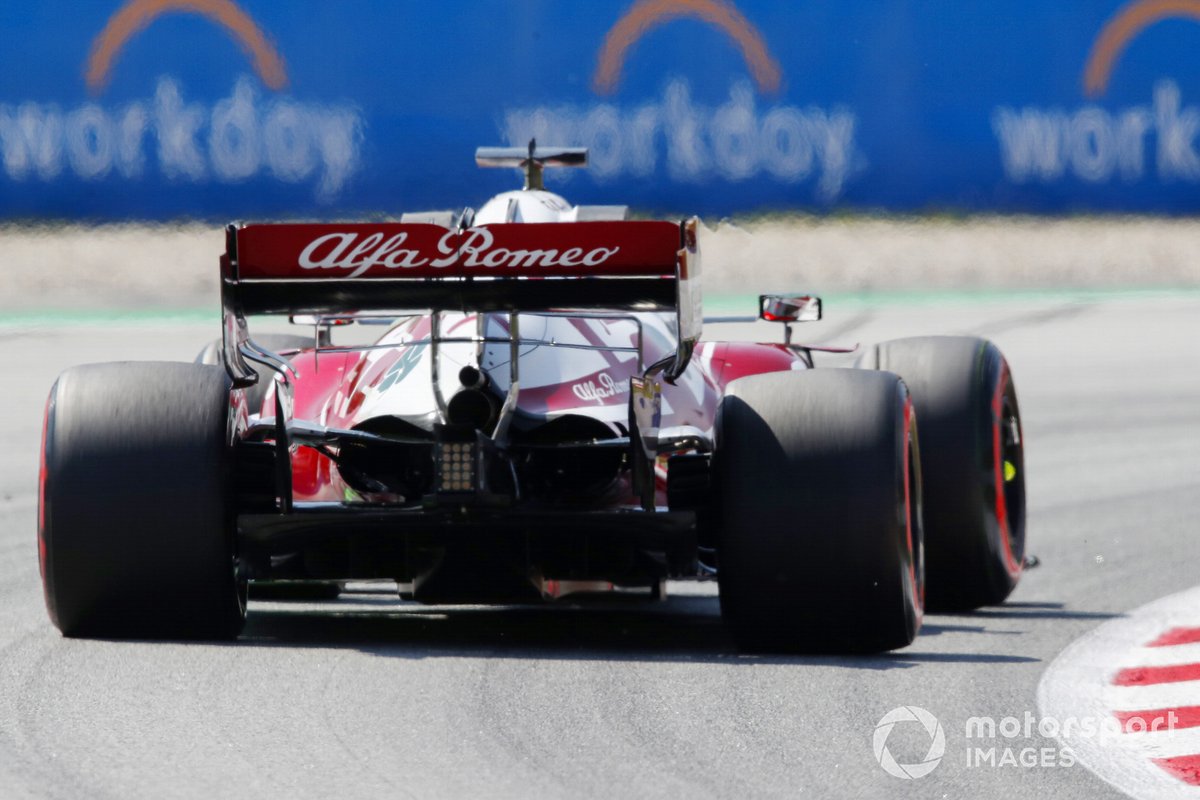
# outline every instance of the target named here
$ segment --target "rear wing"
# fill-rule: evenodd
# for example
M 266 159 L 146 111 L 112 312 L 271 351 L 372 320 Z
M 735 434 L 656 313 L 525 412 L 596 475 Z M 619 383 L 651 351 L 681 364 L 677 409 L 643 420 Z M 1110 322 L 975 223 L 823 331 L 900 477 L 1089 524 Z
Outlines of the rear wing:
M 423 223 L 273 224 L 230 225 L 226 230 L 226 252 L 221 259 L 226 365 L 237 386 L 251 385 L 257 378 L 241 358 L 269 362 L 271 354 L 249 347 L 245 317 L 254 314 L 333 315 L 374 311 L 428 310 L 432 311 L 525 312 L 592 309 L 673 310 L 678 313 L 680 346 L 673 364 L 664 366 L 669 381 L 680 375 L 701 332 L 702 318 L 696 219 L 683 222 L 637 221 L 496 224 L 459 230 Z

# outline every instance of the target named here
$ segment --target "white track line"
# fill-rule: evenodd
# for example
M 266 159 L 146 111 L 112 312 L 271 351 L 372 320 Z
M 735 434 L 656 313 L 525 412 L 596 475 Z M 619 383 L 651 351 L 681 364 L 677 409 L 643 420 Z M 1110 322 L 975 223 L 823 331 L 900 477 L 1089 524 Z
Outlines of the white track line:
M 1200 728 L 1182 728 L 1173 730 L 1162 730 L 1154 732 L 1125 734 L 1128 745 L 1142 751 L 1149 758 L 1169 758 L 1200 753 Z M 1200 791 L 1200 787 L 1194 787 L 1194 791 Z
M 1167 707 L 1200 705 L 1200 681 L 1130 687 L 1111 686 L 1112 677 L 1123 667 L 1153 665 L 1133 660 L 1151 650 L 1182 649 L 1193 645 L 1158 648 L 1143 647 L 1171 628 L 1200 626 L 1200 586 L 1156 601 L 1129 612 L 1126 616 L 1108 621 L 1069 645 L 1048 667 L 1038 686 L 1038 702 L 1040 717 L 1058 720 L 1077 719 L 1110 720 L 1117 710 L 1148 710 Z M 1200 729 L 1180 729 L 1168 732 L 1123 734 L 1103 736 L 1060 736 L 1060 740 L 1073 750 L 1079 762 L 1110 784 L 1134 798 L 1200 798 L 1200 787 L 1190 786 L 1162 770 L 1150 759 L 1200 753 Z M 1182 663 L 1196 663 L 1200 659 L 1182 658 Z
M 1101 688 L 1104 706 L 1112 711 L 1135 711 L 1200 705 L 1200 681 L 1187 681 L 1185 682 L 1156 684 L 1144 686 L 1116 686 L 1106 685 Z
M 1122 658 L 1119 665 L 1123 667 L 1134 666 L 1166 666 L 1196 663 L 1200 663 L 1200 642 L 1180 645 L 1157 647 L 1140 647 L 1132 650 Z

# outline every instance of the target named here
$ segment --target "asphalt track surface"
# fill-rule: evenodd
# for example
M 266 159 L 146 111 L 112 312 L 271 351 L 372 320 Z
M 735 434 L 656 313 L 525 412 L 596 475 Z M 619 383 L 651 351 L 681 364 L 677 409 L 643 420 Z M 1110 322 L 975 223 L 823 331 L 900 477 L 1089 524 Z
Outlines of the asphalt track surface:
M 917 333 L 971 333 L 990 336 L 1007 352 L 1018 383 L 1027 443 L 1030 551 L 1041 558 L 1006 605 L 961 615 L 930 615 L 912 647 L 880 657 L 741 657 L 723 638 L 714 586 L 678 585 L 671 601 L 651 607 L 441 608 L 399 603 L 380 593 L 362 592 L 320 604 L 253 603 L 244 636 L 232 645 L 65 640 L 52 628 L 43 610 L 35 547 L 37 451 L 43 405 L 55 374 L 74 363 L 127 359 L 189 359 L 219 326 L 182 323 L 5 325 L 0 320 L 0 371 L 5 422 L 0 432 L 0 797 L 335 797 L 349 794 L 397 797 L 796 797 L 1108 797 L 1118 793 L 1082 766 L 967 766 L 966 719 L 1037 714 L 1037 682 L 1048 664 L 1077 637 L 1135 607 L 1196 584 L 1200 509 L 1200 295 L 1192 294 L 990 299 L 970 302 L 914 302 L 828 308 L 828 320 L 803 331 L 815 339 L 867 342 Z M 884 714 L 902 704 L 920 706 L 939 718 L 946 736 L 945 758 L 930 775 L 906 782 L 884 773 L 871 750 L 874 727 Z M 887 743 L 900 762 L 921 760 L 930 740 L 914 726 L 900 726 Z M 764 325 L 729 328 L 730 338 L 778 333 Z M 1001 746 L 1057 748 L 1035 734 Z

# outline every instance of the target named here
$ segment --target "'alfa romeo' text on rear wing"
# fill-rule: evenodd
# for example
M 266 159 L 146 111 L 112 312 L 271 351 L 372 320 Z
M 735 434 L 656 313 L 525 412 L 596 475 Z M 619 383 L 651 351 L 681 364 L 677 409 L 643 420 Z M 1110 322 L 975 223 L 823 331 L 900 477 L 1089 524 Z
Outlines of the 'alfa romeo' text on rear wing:
M 229 228 L 222 270 L 226 303 L 245 314 L 330 314 L 366 310 L 424 309 L 473 311 L 542 310 L 553 308 L 676 308 L 679 301 L 678 283 L 694 281 L 695 264 L 680 264 L 695 224 L 648 221 L 495 224 L 460 231 L 429 224 L 378 223 L 334 224 L 263 224 Z
M 255 314 L 328 315 L 412 310 L 520 313 L 553 310 L 673 310 L 678 314 L 680 349 L 674 367 L 681 370 L 700 334 L 702 320 L 696 219 L 681 222 L 637 221 L 495 224 L 458 230 L 420 223 L 253 224 L 226 228 L 226 251 L 221 260 L 227 363 L 236 382 L 251 381 L 237 353 L 247 341 L 246 316 Z

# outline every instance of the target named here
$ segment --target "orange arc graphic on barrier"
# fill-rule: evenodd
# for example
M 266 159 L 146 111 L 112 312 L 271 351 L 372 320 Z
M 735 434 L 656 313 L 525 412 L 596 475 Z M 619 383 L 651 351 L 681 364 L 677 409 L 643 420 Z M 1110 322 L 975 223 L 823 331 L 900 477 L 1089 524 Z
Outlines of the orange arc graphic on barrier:
M 769 52 L 760 33 L 732 4 L 723 0 L 640 0 L 608 32 L 601 50 L 592 84 L 593 90 L 600 94 L 609 94 L 615 91 L 620 81 L 626 53 L 638 40 L 653 28 L 672 20 L 685 17 L 697 18 L 722 30 L 739 46 L 743 57 L 760 91 L 774 93 L 780 89 L 782 70 Z
M 93 41 L 86 72 L 86 81 L 90 90 L 95 92 L 107 85 L 113 64 L 125 44 L 159 17 L 171 12 L 200 14 L 225 28 L 239 43 L 251 58 L 254 69 L 265 85 L 274 90 L 282 89 L 288 82 L 285 65 L 281 57 L 251 17 L 230 0 L 130 0 L 111 17 L 105 27 Z
M 1106 90 L 1115 64 L 1128 44 L 1150 26 L 1164 20 L 1174 18 L 1186 18 L 1200 21 L 1200 0 L 1137 0 L 1123 8 L 1107 23 L 1094 43 L 1085 69 L 1084 82 L 1085 93 L 1091 97 L 1101 96 Z

